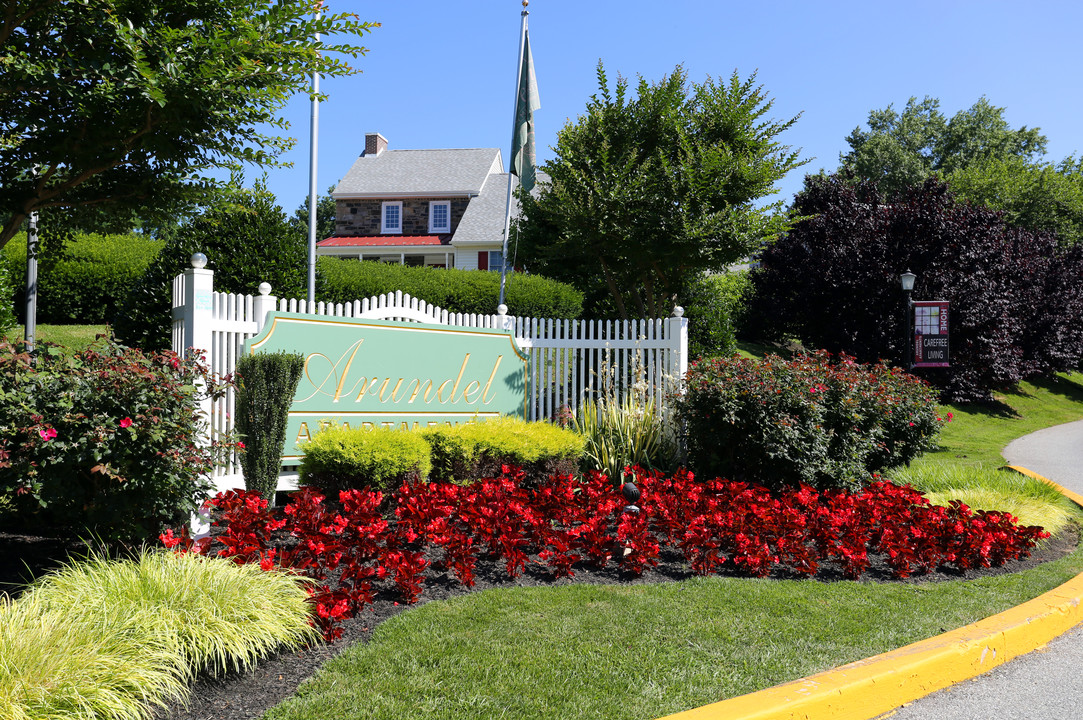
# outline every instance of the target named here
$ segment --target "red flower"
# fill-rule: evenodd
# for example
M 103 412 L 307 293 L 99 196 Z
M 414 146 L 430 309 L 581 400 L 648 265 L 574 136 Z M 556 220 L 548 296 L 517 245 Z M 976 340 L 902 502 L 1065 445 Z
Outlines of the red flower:
M 38 431 L 39 435 L 43 440 L 47 442 L 57 437 L 57 431 L 53 428 L 49 428 L 47 429 L 39 429 Z
M 246 448 L 245 444 L 242 442 L 237 442 L 236 445 L 237 448 L 243 450 Z
M 126 417 L 120 420 L 119 424 L 121 428 L 127 428 L 129 427 L 134 423 L 130 417 Z

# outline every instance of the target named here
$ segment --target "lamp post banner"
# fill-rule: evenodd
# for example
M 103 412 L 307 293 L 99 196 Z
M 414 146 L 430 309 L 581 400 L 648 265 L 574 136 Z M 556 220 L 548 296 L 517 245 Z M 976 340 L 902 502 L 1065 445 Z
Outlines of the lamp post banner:
M 404 429 L 474 422 L 503 415 L 526 416 L 527 357 L 518 347 L 510 330 L 484 329 L 429 324 L 272 312 L 260 334 L 245 342 L 244 353 L 295 352 L 305 357 L 304 370 L 290 409 L 282 464 L 299 464 L 304 444 L 322 427 L 333 424 L 359 428 L 386 427 Z
M 914 355 L 912 367 L 949 367 L 949 301 L 913 301 L 913 316 L 914 339 L 913 348 Z

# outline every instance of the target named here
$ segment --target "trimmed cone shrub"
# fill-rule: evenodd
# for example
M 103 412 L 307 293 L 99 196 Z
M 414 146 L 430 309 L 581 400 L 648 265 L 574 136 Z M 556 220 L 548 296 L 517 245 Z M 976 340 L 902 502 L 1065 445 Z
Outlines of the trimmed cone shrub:
M 280 352 L 250 355 L 240 358 L 237 363 L 238 389 L 236 409 L 236 428 L 245 446 L 240 461 L 247 490 L 259 493 L 264 499 L 273 500 L 277 486 L 289 412 L 305 362 L 301 354 Z

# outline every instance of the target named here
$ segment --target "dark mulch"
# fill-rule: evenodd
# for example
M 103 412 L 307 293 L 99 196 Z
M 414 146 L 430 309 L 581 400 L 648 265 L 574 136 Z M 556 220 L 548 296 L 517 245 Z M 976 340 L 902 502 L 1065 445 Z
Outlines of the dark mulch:
M 321 664 L 354 643 L 367 641 L 379 623 L 408 609 L 396 601 L 396 595 L 385 592 L 359 616 L 343 624 L 343 636 L 333 644 L 320 644 L 298 652 L 284 652 L 265 659 L 252 672 L 232 673 L 222 678 L 202 677 L 194 684 L 188 708 L 173 707 L 158 716 L 160 720 L 242 720 L 259 717 L 263 712 L 292 694 L 303 680 L 312 675 Z M 574 579 L 555 580 L 540 566 L 529 566 L 519 578 L 509 579 L 501 564 L 482 560 L 478 562 L 475 588 L 464 589 L 446 572 L 430 570 L 426 587 L 419 604 L 492 588 L 555 585 L 572 583 L 627 584 L 668 582 L 688 579 L 691 575 L 679 554 L 670 552 L 663 554 L 657 567 L 636 578 L 615 568 L 597 569 L 576 566 Z M 29 580 L 86 551 L 80 543 L 68 539 L 0 532 L 0 591 L 16 596 Z M 1072 552 L 1081 539 L 1074 528 L 1051 539 L 1027 559 L 1008 563 L 1001 567 L 966 571 L 946 569 L 904 580 L 893 580 L 881 559 L 875 558 L 872 566 L 860 580 L 867 582 L 929 582 L 966 579 L 1021 571 Z M 831 567 L 823 567 L 814 580 L 828 582 L 843 579 Z M 779 579 L 794 577 L 785 571 L 779 571 L 772 576 Z

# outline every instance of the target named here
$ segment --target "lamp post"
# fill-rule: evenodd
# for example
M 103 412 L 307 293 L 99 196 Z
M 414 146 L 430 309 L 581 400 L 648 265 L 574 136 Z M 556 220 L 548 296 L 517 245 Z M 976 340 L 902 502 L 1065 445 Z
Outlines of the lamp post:
M 906 368 L 910 369 L 912 365 L 913 354 L 911 346 L 913 335 L 911 331 L 912 311 L 913 303 L 911 295 L 916 279 L 916 275 L 908 270 L 899 276 L 901 286 L 906 298 L 906 315 L 904 325 L 905 340 L 904 345 L 904 356 L 903 361 Z

